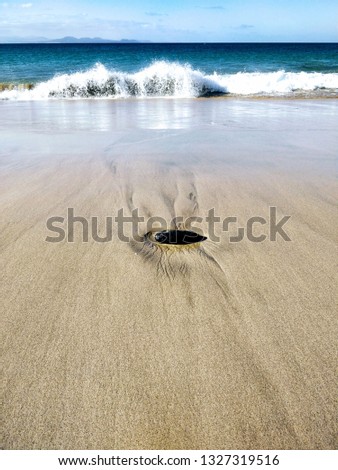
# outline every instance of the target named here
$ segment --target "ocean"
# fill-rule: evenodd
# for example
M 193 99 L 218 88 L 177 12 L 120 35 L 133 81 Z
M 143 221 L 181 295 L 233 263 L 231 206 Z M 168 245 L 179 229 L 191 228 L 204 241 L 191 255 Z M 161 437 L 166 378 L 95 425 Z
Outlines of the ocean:
M 190 98 L 222 96 L 267 96 L 338 97 L 338 43 L 256 43 L 230 43 L 148 44 L 0 44 L 0 99 L 13 100 L 31 100 L 85 98 L 137 98 L 160 97 Z

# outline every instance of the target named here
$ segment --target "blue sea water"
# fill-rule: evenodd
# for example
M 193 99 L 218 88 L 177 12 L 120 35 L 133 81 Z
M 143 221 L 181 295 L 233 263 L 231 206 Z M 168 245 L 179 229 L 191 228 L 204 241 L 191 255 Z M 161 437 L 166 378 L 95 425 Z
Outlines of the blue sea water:
M 6 84 L 0 95 L 0 99 L 95 98 L 170 96 L 183 97 L 213 96 L 222 94 L 243 95 L 270 95 L 311 94 L 337 96 L 338 86 L 338 44 L 267 43 L 167 44 L 0 44 L 0 84 Z M 31 90 L 24 89 L 23 84 L 35 85 Z

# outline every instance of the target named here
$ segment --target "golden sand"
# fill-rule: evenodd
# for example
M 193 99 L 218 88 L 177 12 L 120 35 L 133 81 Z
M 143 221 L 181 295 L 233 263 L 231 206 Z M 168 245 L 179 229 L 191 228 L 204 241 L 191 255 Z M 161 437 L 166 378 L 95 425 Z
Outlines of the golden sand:
M 80 119 L 74 132 L 79 148 L 61 128 L 46 138 L 45 131 L 35 136 L 36 143 L 29 141 L 33 129 L 21 134 L 26 146 L 3 155 L 1 220 L 2 298 L 5 326 L 3 345 L 5 365 L 4 409 L 4 448 L 13 449 L 331 449 L 335 447 L 335 396 L 334 373 L 336 321 L 334 291 L 334 181 L 331 171 L 318 172 L 314 166 L 334 157 L 332 130 L 316 135 L 310 130 L 300 144 L 296 132 L 262 131 L 261 138 L 244 129 L 241 135 L 222 129 L 161 131 L 112 129 L 107 135 L 97 133 L 95 142 L 80 128 Z M 164 248 L 141 242 L 121 243 L 115 229 L 111 243 L 83 242 L 77 229 L 74 243 L 47 243 L 46 219 L 52 215 L 66 216 L 67 207 L 73 207 L 76 215 L 106 217 L 122 207 L 129 216 L 136 207 L 144 217 L 205 216 L 211 207 L 222 217 L 238 216 L 242 225 L 251 215 L 269 216 L 269 206 L 277 206 L 279 216 L 292 215 L 286 227 L 292 241 L 253 243 L 246 239 L 239 243 L 229 243 L 228 233 L 222 233 L 220 243 L 209 239 L 191 250 Z M 285 111 L 280 124 L 286 126 L 290 117 Z M 292 159 L 304 157 L 296 170 Z M 43 123 L 32 125 L 41 130 Z

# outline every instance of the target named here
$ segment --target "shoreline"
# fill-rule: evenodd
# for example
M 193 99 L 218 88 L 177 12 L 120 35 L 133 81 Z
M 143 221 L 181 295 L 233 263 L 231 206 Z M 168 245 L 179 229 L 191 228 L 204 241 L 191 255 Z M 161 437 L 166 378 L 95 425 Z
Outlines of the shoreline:
M 7 98 L 1 98 L 1 93 L 5 91 L 29 91 L 34 90 L 35 85 L 31 83 L 25 84 L 8 84 L 0 83 L 0 102 L 5 101 L 38 101 L 36 102 L 45 101 L 77 101 L 82 100 L 91 101 L 110 100 L 108 101 L 145 100 L 153 100 L 157 99 L 172 100 L 185 100 L 189 99 L 194 100 L 209 100 L 222 99 L 245 100 L 305 100 L 338 99 L 338 91 L 316 92 L 307 92 L 297 93 L 292 92 L 287 94 L 239 94 L 229 93 L 215 94 L 215 96 L 198 96 L 194 97 L 166 96 L 132 96 L 124 97 L 102 96 L 86 98 L 84 97 L 71 97 L 57 98 L 53 97 L 29 99 L 30 98 L 17 98 L 13 99 Z

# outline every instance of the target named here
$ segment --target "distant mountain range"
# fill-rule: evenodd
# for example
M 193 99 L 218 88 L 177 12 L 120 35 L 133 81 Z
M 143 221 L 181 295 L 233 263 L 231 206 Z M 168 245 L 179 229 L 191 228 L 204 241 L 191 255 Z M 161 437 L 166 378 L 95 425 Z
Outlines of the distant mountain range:
M 68 36 L 60 39 L 46 40 L 42 42 L 55 43 L 138 43 L 151 42 L 149 41 L 140 41 L 133 39 L 125 39 L 117 40 L 103 39 L 99 37 L 89 38 L 88 37 L 78 38 L 70 36 Z
M 70 36 L 68 36 L 58 39 L 50 39 L 43 37 L 34 37 L 24 38 L 16 37 L 0 38 L 0 43 L 50 43 L 69 44 L 92 43 L 149 43 L 152 41 L 141 41 L 133 39 L 127 39 L 115 40 L 105 39 L 98 37 L 90 38 L 88 37 L 78 38 Z

